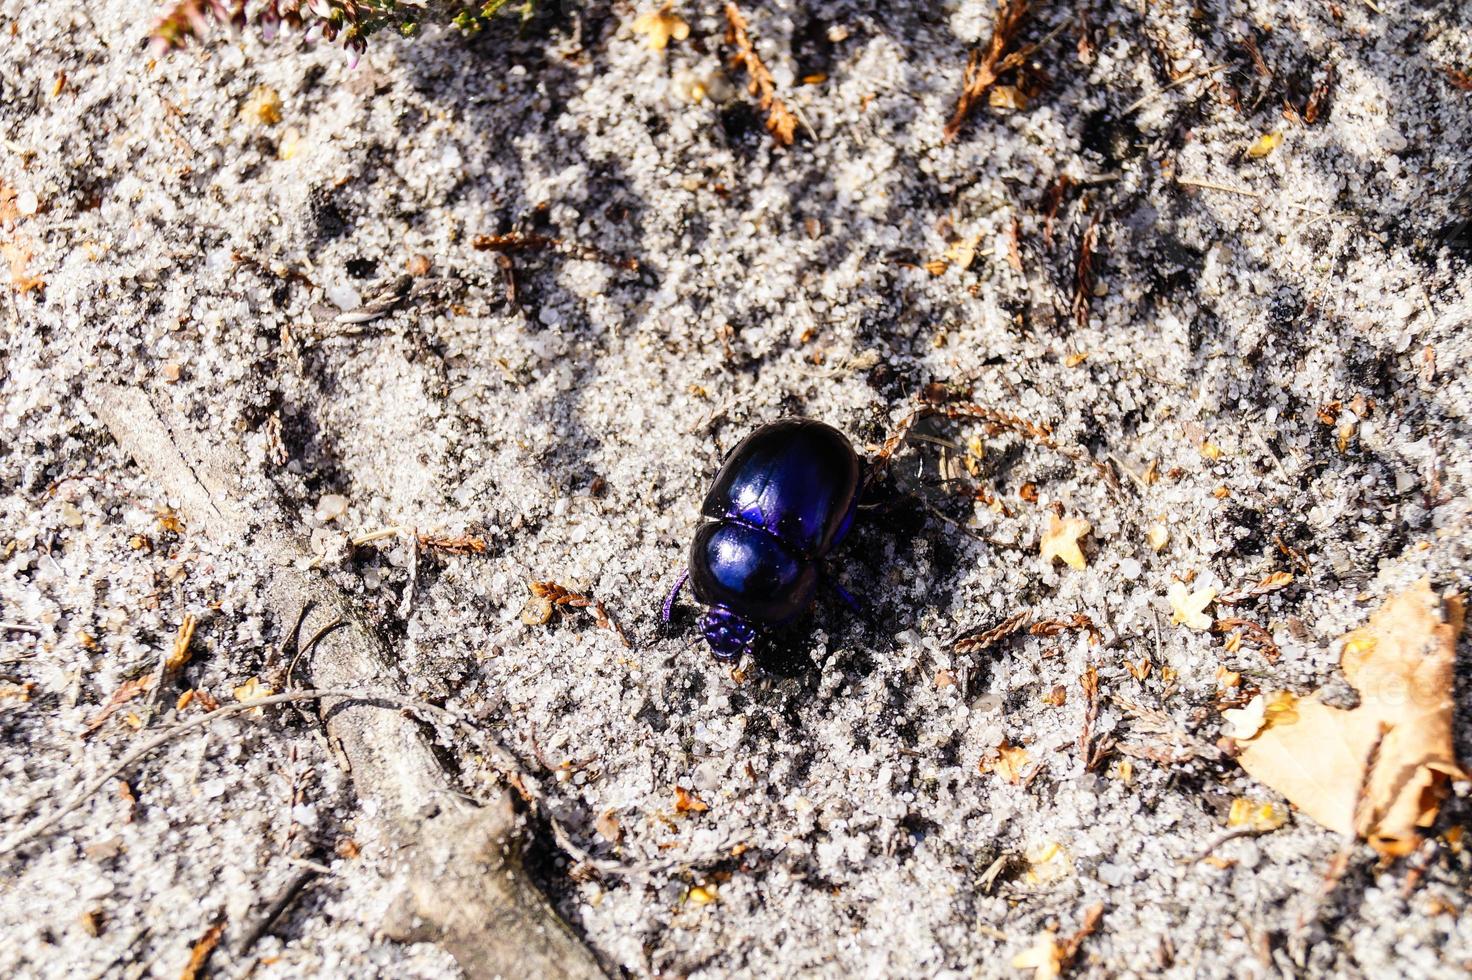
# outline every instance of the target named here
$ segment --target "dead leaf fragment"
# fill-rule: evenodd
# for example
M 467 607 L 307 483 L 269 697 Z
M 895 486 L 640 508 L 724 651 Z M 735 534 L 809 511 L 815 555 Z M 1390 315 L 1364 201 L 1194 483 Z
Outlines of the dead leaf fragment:
M 977 768 L 982 773 L 994 772 L 1013 785 L 1021 785 L 1030 757 L 1024 748 L 1011 745 L 1004 739 L 1000 745 L 996 757 L 982 759 Z
M 1250 145 L 1246 153 L 1249 158 L 1258 159 L 1265 157 L 1274 151 L 1282 143 L 1282 133 L 1274 132 L 1262 135 Z
M 1060 559 L 1076 570 L 1083 570 L 1087 564 L 1078 541 L 1092 529 L 1089 521 L 1078 518 L 1060 518 L 1055 515 L 1050 515 L 1048 528 L 1042 536 L 1040 550 L 1042 559 L 1047 563 L 1051 563 L 1055 558 Z
M 675 790 L 675 809 L 677 813 L 698 812 L 704 812 L 709 810 L 709 805 L 683 787 L 676 785 Z
M 674 4 L 666 3 L 657 10 L 647 12 L 636 18 L 632 26 L 634 33 L 646 36 L 651 50 L 661 51 L 666 48 L 670 40 L 683 41 L 689 36 L 690 30 L 688 23 L 672 10 Z
M 999 85 L 992 88 L 988 95 L 988 104 L 992 109 L 1024 110 L 1028 105 L 1027 95 L 1016 85 Z
M 196 627 L 196 620 L 194 616 L 186 614 L 177 634 L 171 651 L 165 662 L 167 672 L 177 671 L 187 663 L 191 657 L 190 646 Z
M 1062 949 L 1053 931 L 1045 930 L 1035 938 L 1033 945 L 1012 959 L 1011 966 L 1019 970 L 1032 970 L 1035 980 L 1054 980 L 1061 975 L 1063 966 Z
M 1204 611 L 1212 603 L 1216 595 L 1215 588 L 1205 588 L 1192 591 L 1188 586 L 1180 582 L 1173 582 L 1169 589 L 1167 597 L 1172 609 L 1172 613 L 1170 621 L 1172 625 L 1184 625 L 1191 629 L 1201 631 L 1210 630 L 1213 618 Z
M 220 920 L 210 927 L 193 946 L 189 960 L 182 972 L 180 980 L 195 980 L 202 970 L 220 941 L 225 925 L 224 921 Z
M 18 236 L 12 236 L 0 243 L 0 257 L 4 258 L 9 269 L 12 288 L 22 296 L 45 286 L 45 280 L 30 274 L 28 269 L 33 253 L 28 244 Z
M 242 115 L 249 121 L 265 126 L 273 126 L 282 120 L 282 99 L 275 89 L 265 85 L 258 85 L 253 89 L 242 110 Z
M 152 688 L 157 678 L 156 672 L 136 677 L 125 682 L 116 689 L 97 713 L 87 721 L 87 726 L 82 734 L 82 738 L 87 738 L 100 728 L 109 717 L 139 694 Z
M 34 683 L 29 682 L 21 684 L 9 683 L 0 684 L 0 700 L 14 700 L 24 703 L 29 702 L 31 691 L 36 687 Z
M 1287 822 L 1288 812 L 1282 805 L 1274 802 L 1240 797 L 1233 800 L 1228 815 L 1227 824 L 1229 828 L 1244 828 L 1259 833 L 1266 833 L 1280 828 Z
M 232 689 L 233 694 L 237 701 L 246 702 L 268 697 L 274 693 L 270 686 L 262 682 L 257 677 L 253 676 L 243 684 Z M 263 709 L 258 707 L 250 710 L 248 714 L 258 717 L 263 714 Z
M 1060 976 L 1076 959 L 1084 941 L 1096 931 L 1104 912 L 1103 904 L 1096 904 L 1084 910 L 1082 925 L 1073 935 L 1062 941 L 1057 938 L 1055 930 L 1047 928 L 1037 936 L 1033 945 L 1012 960 L 1011 965 L 1017 969 L 1033 969 L 1035 980 L 1051 980 Z
M 972 235 L 960 239 L 950 244 L 944 254 L 944 258 L 950 262 L 955 264 L 958 269 L 964 270 L 970 266 L 976 255 L 977 247 L 981 240 L 981 235 Z
M 1425 580 L 1389 598 L 1364 626 L 1344 636 L 1341 664 L 1346 678 L 1359 692 L 1360 704 L 1354 709 L 1333 708 L 1317 698 L 1298 699 L 1291 716 L 1269 723 L 1254 738 L 1243 742 L 1239 763 L 1255 778 L 1278 791 L 1320 824 L 1341 834 L 1362 836 L 1384 856 L 1403 857 L 1419 845 L 1419 829 L 1431 825 L 1451 780 L 1462 776 L 1452 745 L 1453 675 L 1456 639 L 1463 623 L 1460 599 L 1440 600 Z
M 622 835 L 622 827 L 615 810 L 610 809 L 599 815 L 594 822 L 594 828 L 597 833 L 610 843 L 617 843 Z

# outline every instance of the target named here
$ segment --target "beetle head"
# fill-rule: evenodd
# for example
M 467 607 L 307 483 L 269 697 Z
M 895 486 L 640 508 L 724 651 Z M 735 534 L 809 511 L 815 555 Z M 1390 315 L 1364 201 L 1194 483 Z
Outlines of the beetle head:
M 757 632 L 753 625 L 724 605 L 717 605 L 708 608 L 703 620 L 703 634 L 716 660 L 727 663 L 739 660 L 742 655 L 750 652 L 757 638 Z

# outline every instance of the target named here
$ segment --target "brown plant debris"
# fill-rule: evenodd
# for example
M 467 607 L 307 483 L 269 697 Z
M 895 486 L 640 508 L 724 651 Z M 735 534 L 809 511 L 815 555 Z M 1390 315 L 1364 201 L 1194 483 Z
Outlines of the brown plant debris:
M 1344 636 L 1341 663 L 1346 679 L 1359 691 L 1360 705 L 1350 710 L 1331 707 L 1317 698 L 1297 698 L 1283 691 L 1270 696 L 1287 709 L 1274 712 L 1254 737 L 1244 738 L 1238 761 L 1250 775 L 1282 793 L 1309 816 L 1333 831 L 1365 838 L 1383 856 L 1398 857 L 1411 853 L 1420 842 L 1420 830 L 1431 824 L 1452 780 L 1461 776 L 1452 745 L 1453 673 L 1456 639 L 1462 626 L 1462 606 L 1457 596 L 1442 602 L 1424 580 L 1387 600 L 1362 627 Z
M 1076 570 L 1083 570 L 1086 566 L 1086 560 L 1080 545 L 1081 539 L 1091 531 L 1091 522 L 1081 518 L 1061 518 L 1056 515 L 1049 515 L 1049 522 L 1040 539 L 1040 556 L 1044 562 L 1051 565 L 1055 559 L 1061 559 L 1067 565 Z
M 1093 738 L 1093 727 L 1097 719 L 1099 697 L 1097 668 L 1091 664 L 1086 669 L 1080 679 L 1081 686 L 1085 697 L 1085 712 L 1078 744 L 1081 757 L 1084 761 L 1086 769 L 1090 767 L 1091 757 L 1091 745 Z
M 175 672 L 187 664 L 191 656 L 190 645 L 197 625 L 195 617 L 191 615 L 186 615 L 180 627 L 171 650 L 165 661 L 165 673 Z
M 1081 927 L 1071 936 L 1063 940 L 1057 938 L 1055 929 L 1046 929 L 1035 937 L 1034 944 L 1011 960 L 1013 969 L 1032 970 L 1035 980 L 1056 980 L 1075 960 L 1085 939 L 1095 932 L 1103 916 L 1104 908 L 1103 904 L 1096 904 L 1085 910 Z
M 1448 67 L 1442 67 L 1440 70 L 1445 74 L 1452 85 L 1457 88 L 1464 91 L 1472 91 L 1472 77 L 1469 73 Z
M 1032 611 L 1024 610 L 1009 617 L 990 629 L 956 639 L 952 649 L 959 653 L 975 652 L 989 648 L 1004 639 L 1027 628 L 1032 618 Z
M 529 586 L 534 599 L 543 601 L 549 608 L 565 606 L 575 608 L 582 608 L 590 611 L 599 627 L 614 632 L 624 647 L 630 645 L 625 633 L 619 625 L 609 617 L 606 609 L 600 601 L 575 593 L 553 581 L 532 581 Z M 545 624 L 547 618 L 540 621 Z
M 1099 235 L 1098 225 L 1100 218 L 1096 211 L 1081 237 L 1076 265 L 1075 288 L 1072 306 L 1072 310 L 1077 326 L 1081 329 L 1086 328 L 1088 324 L 1089 307 L 1094 287 L 1094 257 Z
M 422 547 L 440 550 L 455 554 L 480 554 L 485 552 L 487 545 L 483 538 L 470 535 L 444 536 L 421 533 L 417 535 L 418 542 Z
M 182 972 L 180 980 L 194 980 L 201 973 L 213 952 L 218 945 L 224 930 L 225 923 L 221 919 L 211 926 L 193 945 L 189 959 Z
M 1053 243 L 1055 223 L 1059 211 L 1067 192 L 1073 184 L 1072 179 L 1066 174 L 1062 174 L 1050 185 L 1045 195 L 1044 204 L 1044 220 L 1043 239 L 1045 247 L 1051 248 Z
M 1028 631 L 1033 635 L 1049 638 L 1055 637 L 1066 631 L 1081 631 L 1088 635 L 1091 645 L 1097 645 L 1102 639 L 1102 635 L 1089 616 L 1082 613 L 1078 613 L 1069 618 L 1041 620 L 1032 624 Z
M 991 37 L 984 50 L 979 48 L 971 51 L 965 71 L 962 90 L 953 114 L 944 129 L 944 139 L 950 141 L 956 137 L 975 108 L 984 98 L 1003 73 L 1021 66 L 1035 49 L 1035 44 L 1010 51 L 1028 11 L 1029 0 L 998 0 Z
M 8 235 L 4 241 L 0 243 L 0 255 L 8 265 L 12 288 L 22 296 L 45 286 L 45 279 L 32 275 L 28 271 L 33 252 L 27 240 L 18 235 Z
M 677 813 L 704 812 L 709 811 L 709 805 L 683 787 L 676 784 L 675 789 L 675 809 Z
M 592 247 L 578 244 L 557 237 L 531 233 L 511 232 L 504 234 L 486 234 L 474 236 L 471 246 L 478 251 L 488 251 L 500 253 L 547 251 L 575 259 L 599 262 L 629 272 L 637 272 L 641 266 L 636 258 L 615 256 Z
M 646 36 L 650 50 L 663 51 L 671 40 L 682 41 L 688 38 L 690 31 L 689 24 L 673 10 L 673 3 L 666 3 L 658 9 L 644 13 L 634 20 L 632 28 L 635 33 Z
M 777 95 L 775 81 L 755 51 L 748 30 L 748 22 L 735 3 L 728 2 L 724 9 L 727 22 L 726 43 L 737 50 L 730 60 L 733 67 L 744 69 L 748 77 L 748 93 L 759 97 L 759 109 L 767 114 L 766 129 L 781 146 L 791 146 L 794 141 L 797 119 Z
M 126 681 L 115 690 L 99 710 L 87 721 L 87 725 L 82 734 L 83 739 L 89 737 L 102 727 L 113 714 L 140 694 L 152 688 L 157 678 L 156 673 L 148 673 Z
M 1239 604 L 1285 588 L 1295 580 L 1291 572 L 1278 571 L 1271 573 L 1255 584 L 1243 589 L 1232 590 L 1216 595 L 1215 600 L 1218 604 L 1233 605 Z
M 1216 620 L 1213 627 L 1216 631 L 1240 636 L 1257 647 L 1262 656 L 1270 663 L 1277 663 L 1281 653 L 1269 630 L 1256 622 L 1240 618 L 1229 617 Z
M 1008 233 L 1008 243 L 1007 260 L 1012 269 L 1018 273 L 1024 273 L 1024 267 L 1020 248 L 1021 234 L 1021 227 L 1020 220 L 1014 216 L 1011 220 Z
M 983 774 L 994 773 L 1013 785 L 1022 785 L 1031 758 L 1023 747 L 1012 745 L 1004 738 L 994 754 L 982 758 L 978 765 L 978 771 Z

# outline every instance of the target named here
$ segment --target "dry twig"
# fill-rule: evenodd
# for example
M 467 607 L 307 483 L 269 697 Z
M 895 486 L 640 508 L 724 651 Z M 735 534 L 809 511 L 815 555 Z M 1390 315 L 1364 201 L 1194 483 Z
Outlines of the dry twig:
M 1251 586 L 1218 594 L 1213 601 L 1222 605 L 1236 605 L 1285 588 L 1294 581 L 1293 574 L 1284 572 L 1274 572 Z
M 729 1 L 725 6 L 725 15 L 727 22 L 726 43 L 736 48 L 736 53 L 731 58 L 732 67 L 744 69 L 748 77 L 748 93 L 759 96 L 759 109 L 767 114 L 766 129 L 781 146 L 791 146 L 794 141 L 797 118 L 776 94 L 775 81 L 755 51 L 748 32 L 748 22 L 735 3 Z
M 631 257 L 618 257 L 592 247 L 570 242 L 557 237 L 531 233 L 512 232 L 505 234 L 489 234 L 477 235 L 472 241 L 472 247 L 478 251 L 487 251 L 505 254 L 521 252 L 548 251 L 575 259 L 599 262 L 629 272 L 637 272 L 640 267 L 639 261 Z
M 315 692 L 338 691 L 341 696 L 321 698 L 319 714 L 331 744 L 338 749 L 364 807 L 364 818 L 378 828 L 403 888 L 383 928 L 386 936 L 443 945 L 469 978 L 550 975 L 581 979 L 602 976 L 597 960 L 548 903 L 524 869 L 522 851 L 529 832 L 515 810 L 509 789 L 497 788 L 483 801 L 468 800 L 437 757 L 419 721 L 361 700 L 364 687 L 392 684 L 391 657 L 376 632 L 362 620 L 352 601 L 327 579 L 302 569 L 299 559 L 309 554 L 308 546 L 280 511 L 245 510 L 236 457 L 224 442 L 199 433 L 172 404 L 141 389 L 97 383 L 88 394 L 88 402 L 119 443 L 177 506 L 190 525 L 225 546 L 248 547 L 269 560 L 268 601 L 282 622 L 291 622 L 308 603 L 348 625 L 323 638 L 309 665 Z M 553 820 L 553 835 L 575 858 L 580 854 Z M 482 738 L 476 745 L 487 758 L 498 759 L 493 742 Z M 432 705 L 418 713 L 431 722 L 444 718 Z M 248 709 L 268 702 L 259 700 L 230 709 Z M 273 697 L 305 699 L 304 691 Z
M 1077 326 L 1081 329 L 1087 328 L 1090 301 L 1093 293 L 1094 266 L 1094 257 L 1099 235 L 1098 227 L 1100 216 L 1096 211 L 1081 237 L 1076 267 L 1075 288 L 1072 306 L 1072 310 Z

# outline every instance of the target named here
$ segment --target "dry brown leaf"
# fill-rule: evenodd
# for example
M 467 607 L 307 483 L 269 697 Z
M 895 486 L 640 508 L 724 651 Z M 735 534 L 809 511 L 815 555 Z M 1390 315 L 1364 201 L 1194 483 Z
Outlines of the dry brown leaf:
M 1242 742 L 1241 766 L 1256 779 L 1277 790 L 1316 821 L 1336 832 L 1364 837 L 1383 855 L 1399 857 L 1410 853 L 1420 841 L 1418 830 L 1431 824 L 1451 779 L 1461 776 L 1452 745 L 1453 671 L 1456 638 L 1463 622 L 1459 599 L 1447 600 L 1446 609 L 1425 580 L 1387 600 L 1364 627 L 1345 635 L 1341 662 L 1346 678 L 1359 692 L 1360 706 L 1348 710 L 1331 707 L 1316 698 L 1297 699 L 1294 710 L 1272 718 L 1256 737 Z M 1364 772 L 1375 754 L 1372 772 Z
M 683 41 L 689 36 L 690 30 L 688 23 L 672 10 L 673 3 L 666 3 L 657 10 L 648 12 L 636 18 L 632 26 L 634 33 L 647 36 L 649 46 L 652 50 L 661 51 L 666 48 L 670 40 Z
M 1041 539 L 1040 552 L 1044 562 L 1051 563 L 1055 558 L 1063 560 L 1069 566 L 1080 571 L 1086 567 L 1086 561 L 1078 541 L 1092 529 L 1089 521 L 1078 518 L 1061 519 L 1055 515 L 1050 515 L 1049 524 Z
M 675 809 L 677 813 L 696 812 L 706 812 L 710 806 L 683 787 L 676 785 L 675 790 Z
M 177 634 L 171 651 L 166 661 L 166 670 L 170 672 L 177 671 L 187 663 L 191 657 L 190 646 L 196 627 L 196 620 L 194 616 L 186 614 Z
M 1005 739 L 999 747 L 997 757 L 993 759 L 983 759 L 978 766 L 979 771 L 983 773 L 994 772 L 1013 785 L 1021 785 L 1030 757 L 1024 748 L 1010 745 Z
M 36 289 L 44 287 L 46 280 L 29 274 L 28 267 L 33 254 L 28 244 L 24 244 L 19 237 L 8 237 L 6 241 L 0 242 L 0 254 L 5 260 L 9 268 L 12 288 L 23 296 Z

